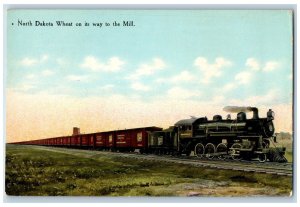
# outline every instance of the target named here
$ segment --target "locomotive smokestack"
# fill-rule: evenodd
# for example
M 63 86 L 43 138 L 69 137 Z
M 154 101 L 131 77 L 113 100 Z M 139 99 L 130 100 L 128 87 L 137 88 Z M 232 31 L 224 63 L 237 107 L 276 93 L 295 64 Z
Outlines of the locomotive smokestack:
M 251 107 L 251 111 L 253 111 L 253 115 L 252 119 L 259 119 L 258 113 L 258 109 L 255 107 Z

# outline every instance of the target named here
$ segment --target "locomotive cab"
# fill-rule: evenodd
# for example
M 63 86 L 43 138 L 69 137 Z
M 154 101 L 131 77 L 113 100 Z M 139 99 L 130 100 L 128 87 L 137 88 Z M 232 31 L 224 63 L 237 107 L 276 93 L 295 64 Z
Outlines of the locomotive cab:
M 187 119 L 181 120 L 176 123 L 175 124 L 176 127 L 178 127 L 179 138 L 191 138 L 193 134 L 192 131 L 193 133 L 193 123 L 195 122 L 196 118 L 190 118 L 192 119 Z
M 199 130 L 202 130 L 199 128 L 199 124 L 204 123 L 205 123 L 208 121 L 206 117 L 197 118 L 195 117 L 191 117 L 193 118 L 181 120 L 176 123 L 175 124 L 176 127 L 178 127 L 178 130 L 179 138 L 183 139 L 196 137 L 198 133 Z M 222 118 L 221 116 L 216 118 L 221 118 L 222 120 Z

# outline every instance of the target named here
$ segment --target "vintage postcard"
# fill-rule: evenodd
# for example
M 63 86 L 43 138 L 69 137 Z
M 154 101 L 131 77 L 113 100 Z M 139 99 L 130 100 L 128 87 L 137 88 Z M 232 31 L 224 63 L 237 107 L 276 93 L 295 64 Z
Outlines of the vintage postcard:
M 9 196 L 109 196 L 192 197 L 288 197 L 293 196 L 293 48 L 294 44 L 293 29 L 293 10 L 158 10 L 92 9 L 87 10 L 73 9 L 8 9 L 7 16 L 5 84 L 6 122 L 5 192 Z

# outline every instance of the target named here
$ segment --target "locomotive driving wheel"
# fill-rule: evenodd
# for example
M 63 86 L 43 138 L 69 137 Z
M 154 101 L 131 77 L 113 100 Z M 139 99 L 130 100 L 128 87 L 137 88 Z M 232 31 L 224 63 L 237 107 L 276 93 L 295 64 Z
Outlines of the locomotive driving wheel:
M 213 155 L 216 151 L 216 148 L 214 144 L 210 143 L 208 143 L 207 145 L 206 143 L 205 150 L 205 154 L 208 159 L 211 159 L 215 156 Z
M 234 143 L 231 147 L 229 151 L 229 153 L 233 160 L 241 160 L 242 158 L 240 152 L 241 147 L 242 149 L 242 145 L 238 143 Z
M 218 153 L 226 153 L 227 155 L 227 145 L 223 143 L 219 143 L 217 146 L 216 151 Z M 225 156 L 226 155 L 222 154 L 217 156 L 219 160 L 220 159 L 222 160 L 225 159 Z
M 194 152 L 196 156 L 201 158 L 202 157 L 203 157 L 205 149 L 203 144 L 201 143 L 197 143 L 199 144 L 196 144 Z

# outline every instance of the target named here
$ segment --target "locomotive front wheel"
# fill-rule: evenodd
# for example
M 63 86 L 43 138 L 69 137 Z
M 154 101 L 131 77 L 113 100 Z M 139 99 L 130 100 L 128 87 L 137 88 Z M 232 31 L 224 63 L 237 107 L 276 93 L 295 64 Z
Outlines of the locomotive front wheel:
M 223 143 L 220 143 L 218 144 L 216 149 L 217 153 L 227 153 L 227 145 Z M 225 159 L 225 155 L 221 154 L 223 155 L 218 155 L 218 159 L 224 160 Z
M 241 160 L 242 158 L 240 154 L 240 149 L 242 148 L 241 144 L 238 143 L 234 143 L 231 147 L 229 151 L 229 153 L 233 160 Z
M 197 143 L 199 144 L 196 144 L 194 152 L 196 156 L 202 158 L 204 154 L 205 149 L 203 144 L 201 143 Z
M 259 162 L 263 163 L 264 162 L 267 160 L 267 156 L 264 152 L 264 154 L 261 154 L 258 156 Z
M 205 150 L 205 154 L 207 158 L 211 159 L 215 156 L 213 155 L 216 151 L 216 148 L 214 144 L 210 143 L 208 143 L 207 145 L 206 143 Z

